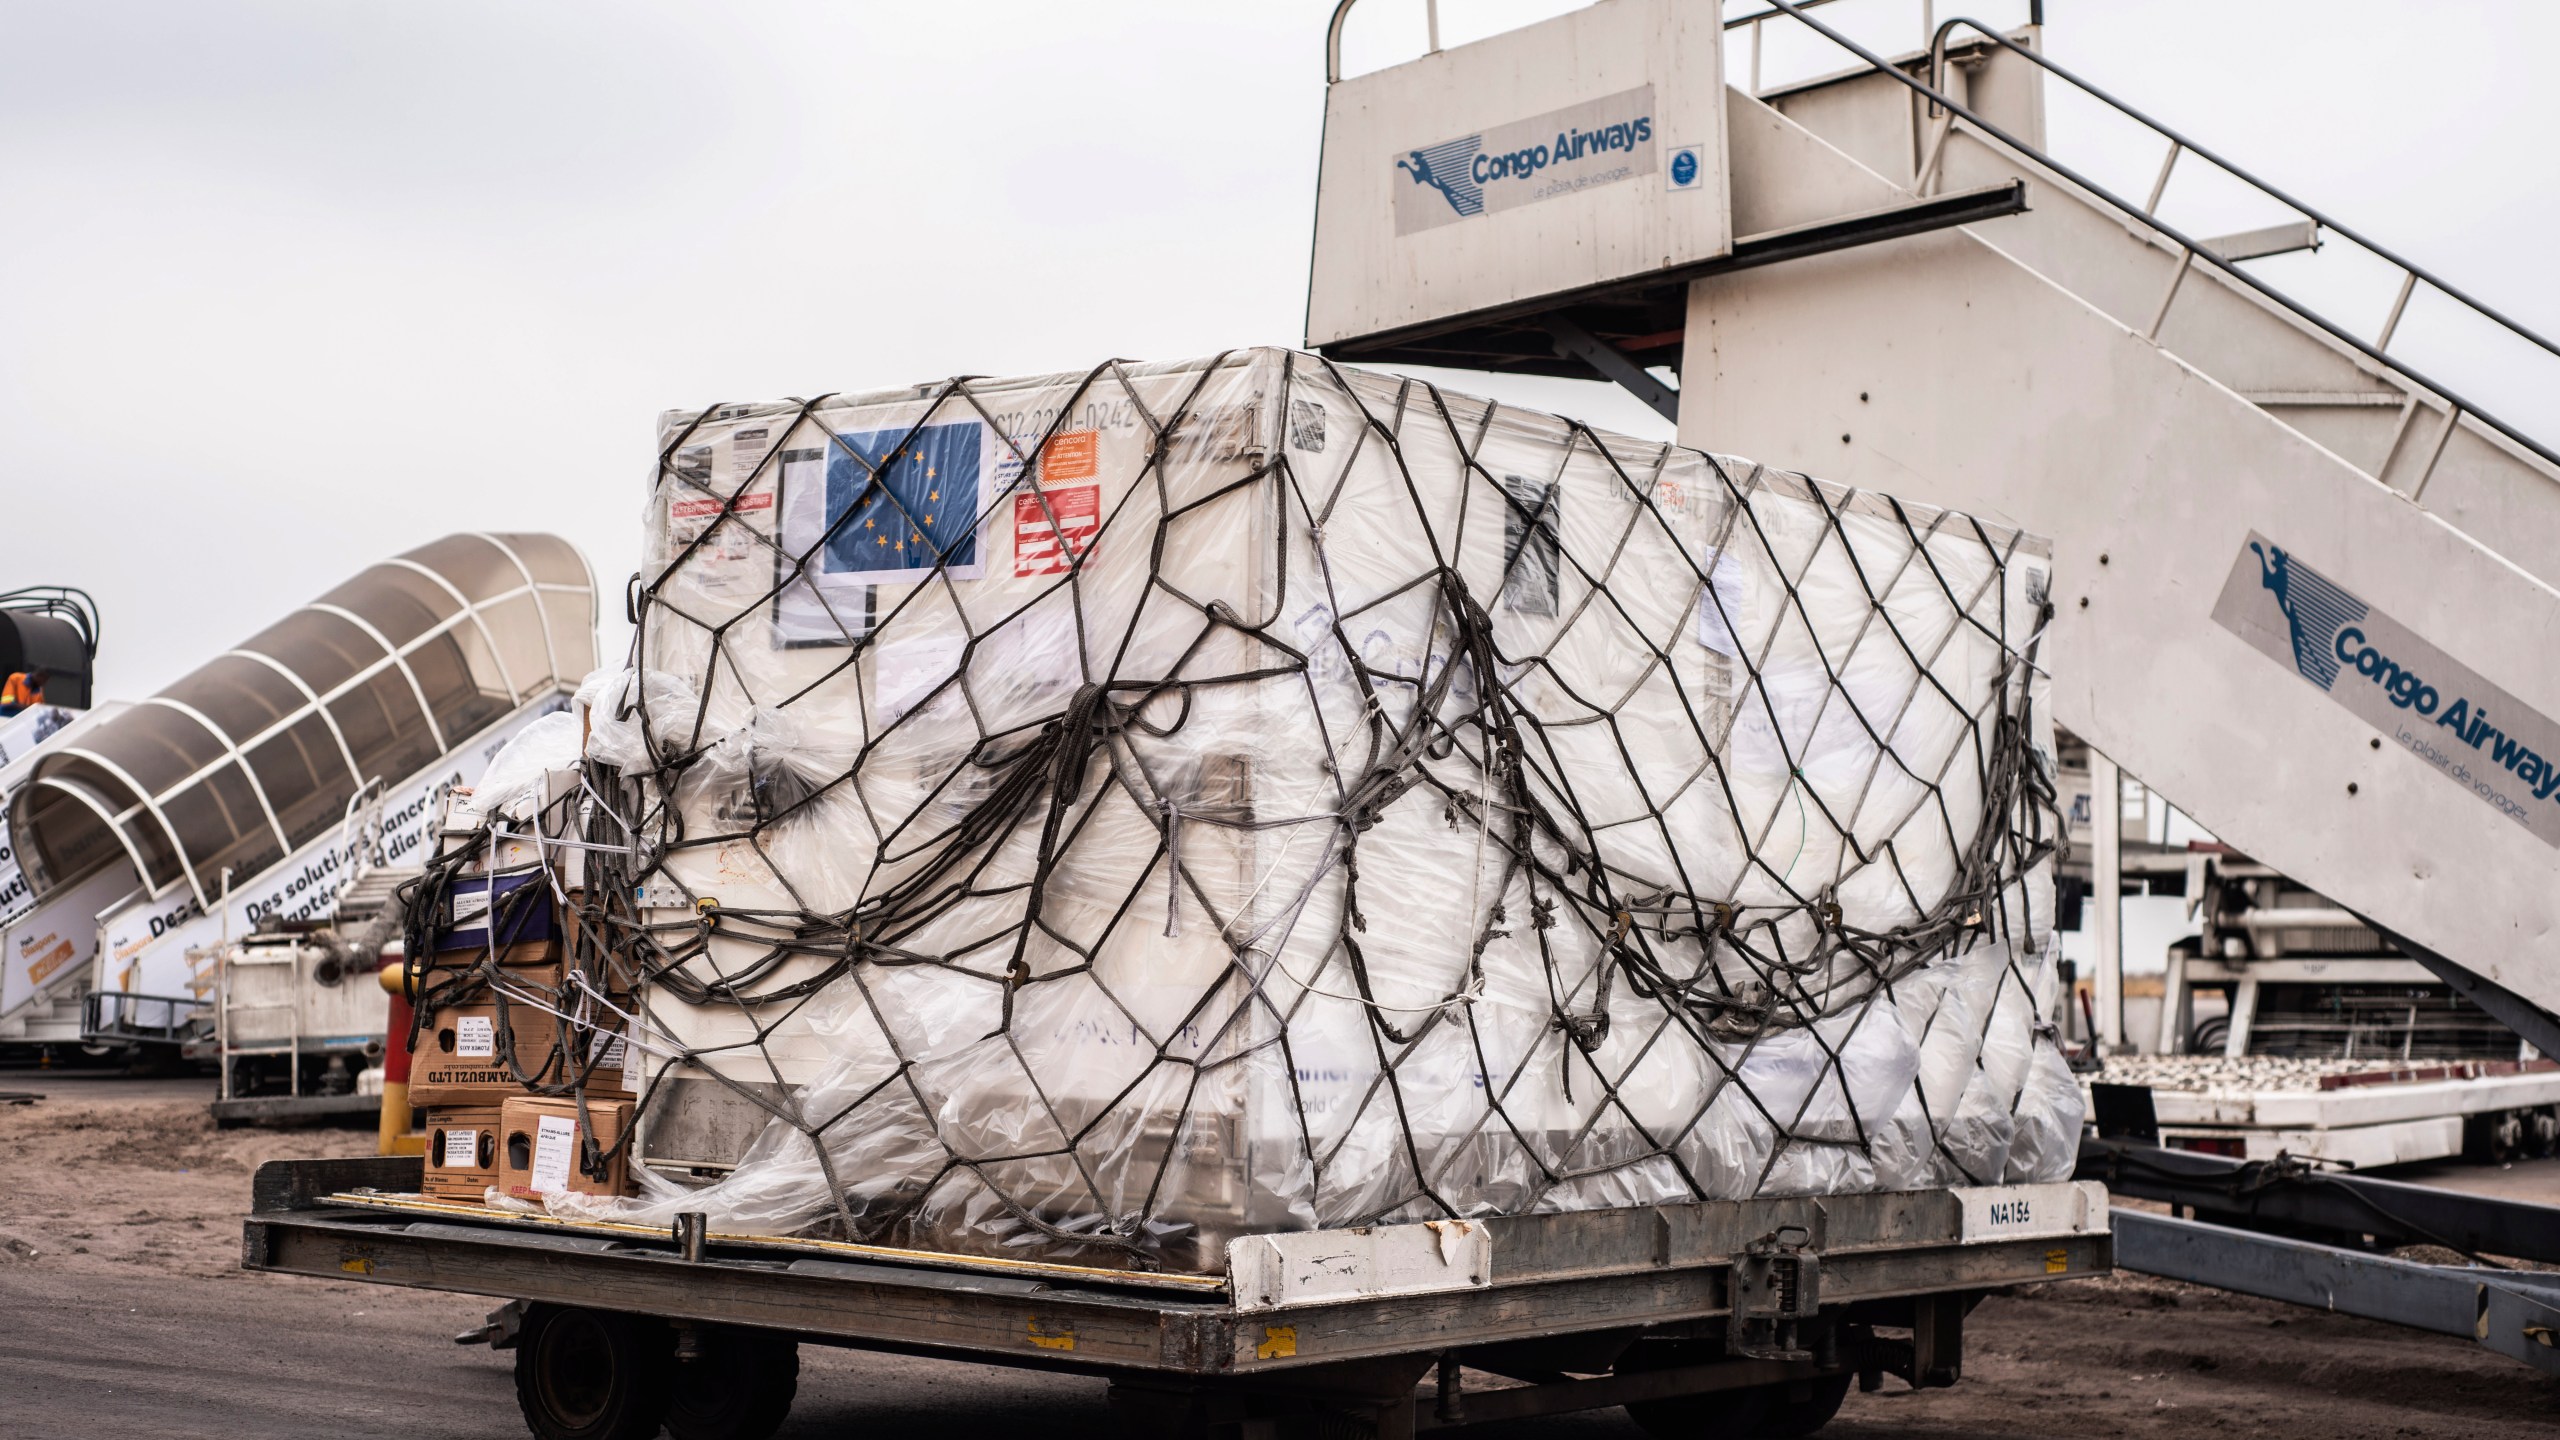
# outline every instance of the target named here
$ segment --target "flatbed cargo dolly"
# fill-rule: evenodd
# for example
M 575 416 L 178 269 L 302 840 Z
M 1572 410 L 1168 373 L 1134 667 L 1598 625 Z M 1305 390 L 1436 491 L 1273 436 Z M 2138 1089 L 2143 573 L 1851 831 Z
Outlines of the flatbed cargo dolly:
M 1707 1202 L 1243 1237 L 1232 1243 L 1225 1275 L 1150 1274 L 709 1232 L 691 1215 L 668 1230 L 553 1220 L 422 1198 L 416 1158 L 269 1162 L 258 1171 L 243 1237 L 243 1269 L 480 1294 L 510 1300 L 519 1397 L 536 1436 L 763 1436 L 782 1423 L 801 1342 L 1098 1375 L 1135 1434 L 1167 1436 L 1406 1435 L 1453 1426 L 1620 1405 L 1658 1435 L 1810 1434 L 1828 1420 L 1852 1381 L 1874 1390 L 1889 1373 L 1918 1388 L 1953 1384 L 1961 1373 L 1963 1316 L 1983 1294 L 2017 1284 L 2102 1274 L 2113 1264 L 2105 1189 L 2093 1182 Z

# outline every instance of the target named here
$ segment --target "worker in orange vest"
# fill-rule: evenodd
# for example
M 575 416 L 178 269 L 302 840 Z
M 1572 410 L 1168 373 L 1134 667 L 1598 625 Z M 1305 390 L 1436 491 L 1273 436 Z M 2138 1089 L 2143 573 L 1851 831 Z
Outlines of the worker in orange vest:
M 0 684 L 0 718 L 13 716 L 42 703 L 48 672 L 40 668 L 31 671 L 11 673 L 4 684 Z

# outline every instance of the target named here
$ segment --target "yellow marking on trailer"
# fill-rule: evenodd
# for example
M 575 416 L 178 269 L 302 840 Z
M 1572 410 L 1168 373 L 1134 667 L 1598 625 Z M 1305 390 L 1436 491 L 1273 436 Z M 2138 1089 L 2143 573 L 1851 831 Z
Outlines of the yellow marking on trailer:
M 1049 1350 L 1074 1351 L 1078 1340 L 1072 1322 L 1046 1329 L 1038 1317 L 1034 1315 L 1027 1318 L 1027 1340 L 1035 1347 Z
M 1256 1357 L 1263 1360 L 1294 1357 L 1297 1352 L 1297 1336 L 1295 1325 L 1265 1325 L 1264 1330 L 1264 1339 L 1257 1348 Z
M 2069 1268 L 2068 1252 L 2063 1249 L 2052 1249 L 2045 1253 L 2045 1269 L 2047 1274 L 2056 1274 L 2065 1273 Z

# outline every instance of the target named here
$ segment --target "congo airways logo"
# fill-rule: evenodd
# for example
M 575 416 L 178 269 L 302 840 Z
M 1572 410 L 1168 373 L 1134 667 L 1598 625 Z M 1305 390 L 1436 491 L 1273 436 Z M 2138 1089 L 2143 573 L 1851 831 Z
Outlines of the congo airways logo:
M 2280 547 L 2253 540 L 2247 546 L 2259 559 L 2262 587 L 2272 593 L 2288 624 L 2294 661 L 2300 675 L 2326 691 L 2332 689 L 2341 667 L 2333 642 L 2342 628 L 2367 618 L 2369 607 L 2315 571 L 2296 571 L 2287 553 Z
M 1482 153 L 1482 136 L 1472 135 L 1424 149 L 1412 151 L 1395 162 L 1397 168 L 1409 175 L 1413 183 L 1437 190 L 1446 200 L 1451 210 L 1460 217 L 1475 216 L 1483 211 L 1484 191 L 1472 172 Z
M 2441 774 L 2555 847 L 2560 847 L 2560 726 L 2265 537 L 2252 534 L 2237 557 L 2213 613 L 2213 620 L 2271 658 L 2289 665 L 2298 675 Z
M 1409 234 L 1654 173 L 1659 167 L 1653 90 L 1647 86 L 1433 144 L 1394 152 L 1391 162 L 1397 178 L 1393 202 L 1397 234 Z

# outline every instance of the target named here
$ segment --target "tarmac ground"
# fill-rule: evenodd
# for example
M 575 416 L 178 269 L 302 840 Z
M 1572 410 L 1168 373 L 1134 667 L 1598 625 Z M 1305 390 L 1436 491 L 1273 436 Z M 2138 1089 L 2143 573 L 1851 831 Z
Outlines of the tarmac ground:
M 236 1252 L 251 1170 L 264 1159 L 372 1153 L 369 1129 L 216 1129 L 205 1113 L 210 1081 L 0 1069 L 0 1091 L 42 1096 L 0 1111 L 0 1435 L 35 1437 L 294 1437 L 403 1440 L 519 1436 L 508 1354 L 451 1343 L 491 1307 L 472 1297 L 239 1272 Z M 1987 1300 L 1968 1321 L 1967 1376 L 1955 1389 L 1853 1395 L 1826 1437 L 2113 1437 L 2269 1433 L 2334 1437 L 2543 1437 L 2560 1423 L 2560 1383 L 2465 1341 L 2129 1275 L 2029 1289 Z M 784 1436 L 1041 1436 L 1048 1440 L 1118 1436 L 1100 1380 L 806 1346 L 800 1396 Z M 2490 1171 L 2441 1165 L 2411 1178 L 2560 1202 L 2560 1161 Z M 1642 1433 L 1617 1410 L 1470 1430 L 1485 1440 L 1633 1440 Z

